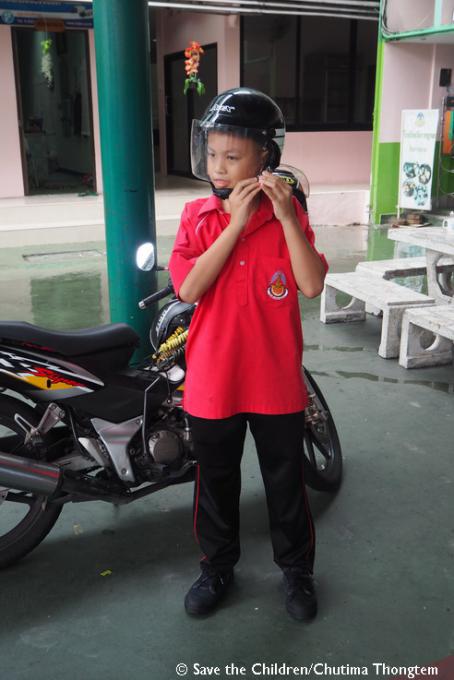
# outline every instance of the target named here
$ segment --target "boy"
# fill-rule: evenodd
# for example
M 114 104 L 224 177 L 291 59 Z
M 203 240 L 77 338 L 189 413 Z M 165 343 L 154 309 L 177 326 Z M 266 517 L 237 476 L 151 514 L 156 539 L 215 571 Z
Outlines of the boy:
M 308 400 L 301 369 L 303 344 L 297 290 L 311 298 L 321 293 L 328 263 L 314 248 L 314 236 L 306 215 L 287 184 L 270 172 L 279 165 L 285 134 L 283 115 L 273 100 L 262 93 L 248 88 L 235 88 L 215 97 L 200 121 L 193 121 L 191 155 L 193 174 L 211 183 L 213 197 L 193 201 L 185 206 L 169 266 L 176 294 L 184 301 L 198 304 L 191 323 L 186 350 L 187 368 L 184 403 L 191 424 L 197 469 L 194 503 L 194 533 L 203 553 L 200 575 L 185 597 L 185 608 L 190 615 L 204 615 L 215 609 L 233 581 L 233 567 L 240 557 L 239 526 L 240 466 L 247 423 L 254 437 L 266 494 L 275 563 L 284 571 L 287 611 L 296 620 L 309 620 L 316 615 L 317 604 L 312 575 L 315 547 L 315 534 L 303 478 L 302 457 L 304 413 Z

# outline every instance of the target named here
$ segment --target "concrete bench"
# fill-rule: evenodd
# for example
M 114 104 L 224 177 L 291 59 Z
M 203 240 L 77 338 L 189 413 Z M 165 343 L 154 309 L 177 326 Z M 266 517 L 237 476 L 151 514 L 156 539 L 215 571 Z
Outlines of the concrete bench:
M 384 280 L 376 276 L 369 276 L 358 272 L 339 273 L 327 274 L 321 300 L 320 320 L 324 323 L 363 321 L 366 317 L 366 304 L 383 311 L 381 339 L 378 354 L 384 358 L 393 358 L 399 356 L 400 339 L 400 330 L 403 314 L 407 307 L 435 305 L 435 299 L 392 282 Z M 337 304 L 336 297 L 340 291 L 352 297 L 350 302 L 345 308 Z
M 422 275 L 426 274 L 426 258 L 422 256 L 420 257 L 398 258 L 394 259 L 359 262 L 356 267 L 356 271 L 362 273 L 375 275 L 384 279 L 391 279 L 397 277 L 401 277 Z M 440 274 L 448 274 L 454 271 L 454 259 L 446 256 L 440 262 L 437 266 L 437 272 Z
M 450 364 L 453 359 L 454 325 L 454 305 L 438 305 L 430 307 L 406 310 L 403 317 L 399 361 L 404 368 L 411 368 Z M 423 341 L 428 331 L 436 337 L 428 346 L 423 345 Z

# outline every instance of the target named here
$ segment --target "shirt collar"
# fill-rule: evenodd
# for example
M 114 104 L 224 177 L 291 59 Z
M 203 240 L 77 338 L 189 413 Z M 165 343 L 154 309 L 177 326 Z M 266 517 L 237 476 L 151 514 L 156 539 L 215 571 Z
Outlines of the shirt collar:
M 244 233 L 249 233 L 256 230 L 258 228 L 263 224 L 273 219 L 274 213 L 272 203 L 270 199 L 266 195 L 262 193 L 261 200 L 258 208 L 256 211 L 251 217 L 245 229 Z M 207 198 L 198 211 L 198 218 L 209 212 L 216 210 L 220 212 L 223 212 L 222 200 L 213 194 Z
M 200 217 L 209 212 L 215 210 L 223 211 L 221 199 L 213 194 L 207 198 L 202 205 L 199 210 L 197 216 Z

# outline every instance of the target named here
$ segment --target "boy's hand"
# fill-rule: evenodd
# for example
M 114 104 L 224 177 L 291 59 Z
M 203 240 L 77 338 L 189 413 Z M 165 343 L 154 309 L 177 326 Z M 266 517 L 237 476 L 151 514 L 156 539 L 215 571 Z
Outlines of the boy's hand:
M 234 188 L 228 199 L 231 217 L 230 224 L 234 223 L 242 229 L 245 227 L 254 209 L 254 199 L 261 190 L 260 184 L 256 177 L 239 181 Z
M 292 200 L 292 189 L 290 185 L 282 179 L 265 170 L 259 178 L 259 182 L 262 189 L 272 202 L 275 215 L 277 219 L 281 222 L 288 219 L 294 218 L 296 215 Z

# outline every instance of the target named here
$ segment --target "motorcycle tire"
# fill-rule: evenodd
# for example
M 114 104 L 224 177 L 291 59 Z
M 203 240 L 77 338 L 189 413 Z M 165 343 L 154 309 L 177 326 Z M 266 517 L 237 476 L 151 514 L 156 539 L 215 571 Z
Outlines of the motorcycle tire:
M 63 507 L 47 503 L 46 497 L 30 493 L 11 491 L 2 499 L 2 490 L 0 486 L 0 569 L 14 564 L 30 552 L 43 541 L 56 522 Z M 30 406 L 16 399 L 0 395 L 0 452 L 10 455 L 20 455 L 24 457 L 44 460 L 33 446 L 25 445 L 25 432 L 15 420 L 16 415 L 20 416 L 33 426 L 37 426 L 40 418 Z M 15 524 L 20 507 L 27 507 L 25 515 Z M 13 507 L 13 503 L 17 503 L 17 510 Z
M 323 394 L 309 371 L 304 367 L 305 382 L 317 414 L 317 411 L 322 417 L 311 422 L 310 409 L 306 409 L 306 420 L 303 463 L 306 484 L 315 490 L 329 492 L 336 492 L 341 484 L 343 467 L 341 446 L 333 418 Z

